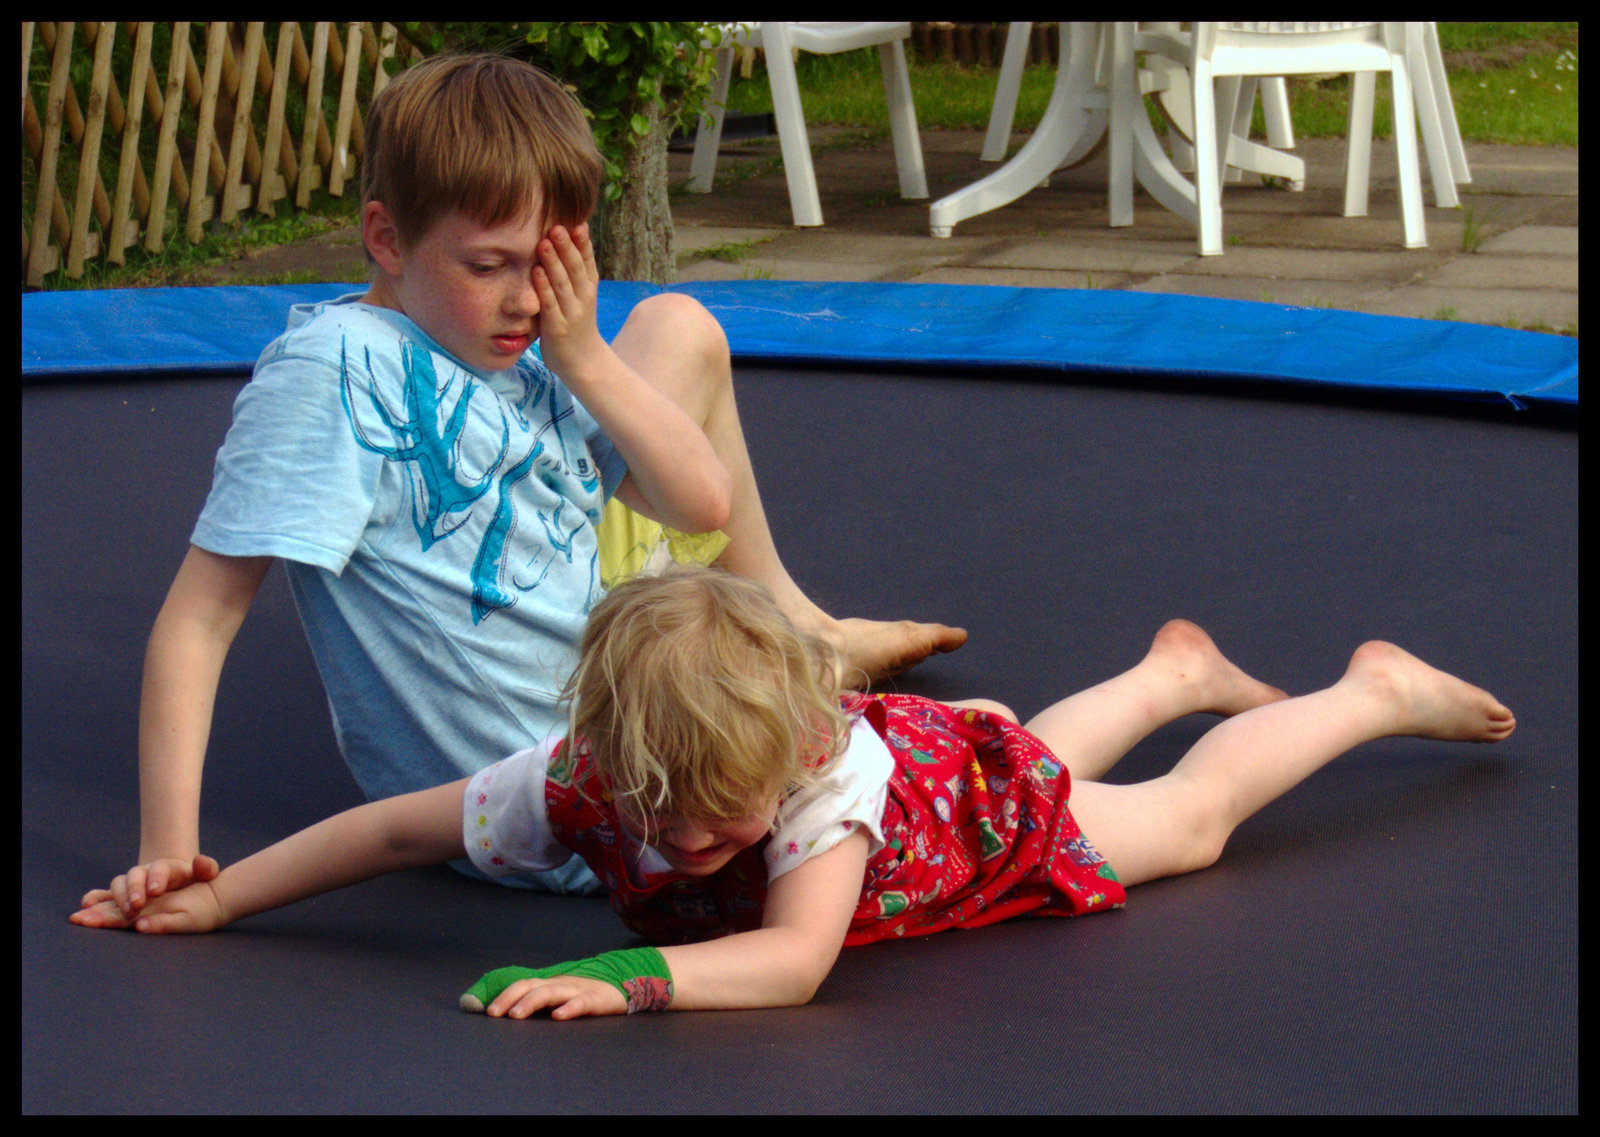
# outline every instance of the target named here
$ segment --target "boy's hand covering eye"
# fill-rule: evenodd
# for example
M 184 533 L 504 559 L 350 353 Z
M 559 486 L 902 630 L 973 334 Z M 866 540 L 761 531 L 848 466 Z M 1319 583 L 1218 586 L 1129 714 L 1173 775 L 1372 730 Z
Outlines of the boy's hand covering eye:
M 539 296 L 541 354 L 556 373 L 566 378 L 565 366 L 581 363 L 584 354 L 598 349 L 602 343 L 596 323 L 599 274 L 587 223 L 569 231 L 559 226 L 552 228 L 539 246 L 539 265 L 534 274 L 536 290 Z

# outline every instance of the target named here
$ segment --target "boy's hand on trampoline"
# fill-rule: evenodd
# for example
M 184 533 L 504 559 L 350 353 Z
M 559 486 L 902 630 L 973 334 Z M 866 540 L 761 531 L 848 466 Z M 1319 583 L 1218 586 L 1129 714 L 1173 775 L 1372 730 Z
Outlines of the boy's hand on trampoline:
M 539 330 L 542 359 L 558 376 L 570 382 L 573 371 L 606 346 L 599 333 L 596 319 L 599 275 L 587 223 L 569 229 L 555 225 L 540 243 L 534 281 L 540 304 Z
M 210 856 L 198 855 L 190 860 L 164 858 L 138 866 L 115 878 L 108 889 L 91 890 L 80 900 L 80 909 L 70 919 L 84 926 L 114 928 L 131 926 L 156 900 L 188 890 L 192 885 L 207 884 L 206 892 L 210 892 L 208 883 L 219 875 L 220 865 Z
M 627 1013 L 627 999 L 615 986 L 599 980 L 575 976 L 559 976 L 548 979 L 526 979 L 510 984 L 484 1010 L 490 1017 L 526 1018 L 541 1010 L 550 1009 L 552 1019 L 563 1020 L 590 1015 L 613 1015 Z

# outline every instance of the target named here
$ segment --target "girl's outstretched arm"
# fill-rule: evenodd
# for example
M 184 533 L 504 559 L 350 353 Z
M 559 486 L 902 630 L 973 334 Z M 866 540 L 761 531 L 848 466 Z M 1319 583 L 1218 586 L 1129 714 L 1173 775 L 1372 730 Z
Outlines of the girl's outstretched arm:
M 88 905 L 71 915 L 72 922 L 88 927 L 125 928 L 152 933 L 193 933 L 210 931 L 244 917 L 398 870 L 445 862 L 465 855 L 462 827 L 462 801 L 466 779 L 448 785 L 369 803 L 324 820 L 218 873 L 209 858 L 197 859 L 194 884 L 154 899 L 130 919 L 111 899 Z
M 660 953 L 671 973 L 671 1010 L 738 1009 L 799 1005 L 811 999 L 835 963 L 860 897 L 868 853 L 868 835 L 858 831 L 839 845 L 780 877 L 768 890 L 762 929 L 702 943 L 663 948 Z M 547 1008 L 555 1019 L 627 1012 L 629 1001 L 613 980 L 570 974 L 519 979 L 501 987 L 500 981 L 472 989 L 480 995 L 476 1007 L 495 1017 L 525 1018 Z
M 801 1005 L 809 1001 L 833 968 L 860 899 L 868 854 L 868 836 L 859 830 L 835 848 L 786 873 L 769 887 L 761 930 L 703 943 L 664 948 L 662 953 L 672 971 L 675 990 L 674 1009 L 727 1009 Z

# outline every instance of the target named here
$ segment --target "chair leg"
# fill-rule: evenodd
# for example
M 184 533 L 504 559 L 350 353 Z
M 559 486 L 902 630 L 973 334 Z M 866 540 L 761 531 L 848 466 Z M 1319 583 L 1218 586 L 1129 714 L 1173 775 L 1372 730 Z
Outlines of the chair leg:
M 732 47 L 718 50 L 717 70 L 709 100 L 698 124 L 687 190 L 694 193 L 711 193 L 725 115 L 726 102 L 734 56 Z
M 1459 202 L 1434 93 L 1423 68 L 1416 68 L 1411 74 L 1421 77 L 1412 87 L 1423 148 L 1426 155 L 1436 204 L 1439 208 L 1456 208 Z
M 879 45 L 880 63 L 888 106 L 892 137 L 901 195 L 904 199 L 927 199 L 929 195 L 921 146 L 903 41 Z
M 1225 76 L 1220 78 L 1213 77 L 1212 87 L 1214 103 L 1219 187 L 1227 180 L 1230 171 L 1228 150 L 1235 135 L 1235 127 L 1238 117 L 1238 108 L 1242 100 L 1244 81 L 1242 76 Z
M 1134 222 L 1133 198 L 1134 160 L 1133 117 L 1145 113 L 1137 72 L 1133 43 L 1134 24 L 1126 22 L 1114 23 L 1108 47 L 1109 53 L 1108 65 L 1109 81 L 1108 197 L 1109 225 L 1113 227 L 1131 226 Z
M 1368 212 L 1371 143 L 1376 77 L 1375 72 L 1357 72 L 1351 78 L 1346 141 L 1344 217 L 1366 216 Z
M 1193 150 L 1189 137 L 1192 133 L 1192 108 L 1189 104 L 1187 72 L 1179 67 L 1171 84 L 1156 96 L 1166 116 L 1175 129 L 1168 131 L 1168 142 L 1174 167 L 1181 171 L 1192 172 L 1194 160 Z M 1173 70 L 1167 61 L 1158 57 L 1146 57 L 1146 67 Z
M 1249 171 L 1287 180 L 1292 191 L 1298 192 L 1304 189 L 1304 160 L 1298 156 L 1282 152 L 1247 140 L 1235 134 L 1228 141 L 1227 165 L 1230 170 Z
M 1189 223 L 1198 225 L 1195 184 L 1185 178 L 1169 157 L 1156 135 L 1147 115 L 1140 114 L 1133 117 L 1134 145 L 1134 178 L 1161 205 Z M 1186 85 L 1183 100 L 1189 98 Z
M 1281 76 L 1262 78 L 1260 86 L 1260 94 L 1266 126 L 1267 144 L 1274 149 L 1293 149 L 1295 144 L 1285 78 Z
M 1391 72 L 1394 112 L 1394 136 L 1399 174 L 1399 190 L 1405 248 L 1424 248 L 1427 243 L 1421 186 L 1415 111 L 1409 70 L 1403 54 L 1394 58 Z
M 794 221 L 796 227 L 814 227 L 824 224 L 800 97 L 790 38 L 782 23 L 766 23 L 761 26 L 762 40 L 777 123 L 781 151 Z
M 1471 177 L 1453 105 L 1453 100 L 1443 62 L 1436 23 L 1425 23 L 1422 33 L 1422 46 L 1427 68 L 1414 71 L 1416 84 L 1421 84 L 1425 73 L 1437 107 L 1454 181 L 1463 184 L 1471 183 Z
M 1027 55 L 1032 26 L 1031 22 L 1011 22 L 1009 26 L 999 78 L 980 160 L 987 162 L 1002 161 L 1008 148 Z
M 1223 251 L 1217 107 L 1218 102 L 1209 60 L 1196 60 L 1192 67 L 1190 92 L 1194 124 L 1195 176 L 1198 222 L 1198 250 L 1201 256 L 1221 255 Z
M 1259 82 L 1258 77 L 1248 76 L 1238 79 L 1238 91 L 1228 131 L 1221 134 L 1231 149 L 1233 139 L 1249 139 L 1253 122 L 1254 105 Z M 1226 182 L 1242 182 L 1244 170 L 1231 161 L 1232 155 L 1224 163 L 1223 177 Z
M 1435 204 L 1442 208 L 1456 208 L 1459 204 L 1453 172 L 1453 165 L 1444 130 L 1443 111 L 1438 102 L 1436 88 L 1432 81 L 1423 38 L 1420 34 L 1408 38 L 1407 61 L 1421 138 L 1434 190 Z

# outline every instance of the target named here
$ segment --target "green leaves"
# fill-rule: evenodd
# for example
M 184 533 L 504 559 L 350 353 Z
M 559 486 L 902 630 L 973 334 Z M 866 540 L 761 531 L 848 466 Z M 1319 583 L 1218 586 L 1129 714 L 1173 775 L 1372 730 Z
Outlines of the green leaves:
M 702 45 L 716 46 L 723 39 L 718 25 L 687 22 L 481 22 L 404 25 L 407 39 L 430 53 L 440 51 L 508 50 L 555 75 L 584 106 L 606 166 L 605 198 L 614 202 L 620 195 L 619 178 L 630 150 L 651 133 L 651 109 L 657 107 L 670 132 L 699 118 L 715 71 L 714 53 Z

